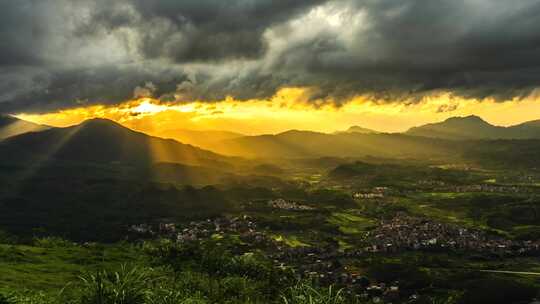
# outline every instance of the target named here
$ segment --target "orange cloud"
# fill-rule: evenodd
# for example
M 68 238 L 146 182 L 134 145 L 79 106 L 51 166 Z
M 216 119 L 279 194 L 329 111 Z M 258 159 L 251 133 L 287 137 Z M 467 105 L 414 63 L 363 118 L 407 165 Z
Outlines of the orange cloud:
M 402 101 L 394 103 L 380 103 L 364 96 L 355 97 L 338 107 L 334 103 L 323 100 L 314 103 L 309 100 L 309 88 L 283 88 L 273 97 L 267 100 L 258 100 L 238 101 L 231 98 L 212 103 L 199 101 L 194 102 L 166 103 L 150 98 L 144 98 L 128 101 L 116 106 L 97 105 L 64 110 L 52 113 L 36 114 L 19 114 L 20 118 L 39 123 L 60 127 L 77 124 L 86 119 L 98 117 L 112 119 L 130 128 L 159 136 L 175 129 L 212 130 L 225 130 L 249 134 L 276 133 L 291 129 L 300 129 L 327 132 L 346 129 L 352 124 L 387 132 L 403 131 L 413 126 L 445 119 L 452 116 L 478 115 L 492 123 L 500 125 L 509 125 L 540 118 L 540 99 L 537 92 L 524 99 L 505 102 L 499 102 L 489 99 L 480 100 L 457 97 L 449 92 L 434 93 L 418 101 Z

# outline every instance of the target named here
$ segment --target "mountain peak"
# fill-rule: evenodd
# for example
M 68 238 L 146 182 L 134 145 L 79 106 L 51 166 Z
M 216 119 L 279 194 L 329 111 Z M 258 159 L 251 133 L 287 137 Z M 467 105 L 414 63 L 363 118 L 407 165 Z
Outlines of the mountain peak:
M 307 134 L 324 134 L 319 132 L 307 130 L 289 129 L 291 130 L 289 130 L 276 134 L 276 136 L 293 136 Z
M 165 162 L 180 163 L 192 165 L 208 165 L 218 162 L 227 163 L 227 159 L 220 155 L 172 140 L 155 137 L 129 129 L 114 121 L 107 119 L 96 118 L 87 120 L 78 125 L 65 128 L 55 128 L 33 134 L 23 134 L 10 139 L 7 143 L 15 149 L 28 150 L 37 157 L 45 155 L 51 159 L 64 161 L 102 163 L 120 162 L 140 166 L 146 166 L 155 162 Z M 50 147 L 56 147 L 53 151 Z
M 349 133 L 356 133 L 369 134 L 373 134 L 380 133 L 371 129 L 366 128 L 356 125 L 355 125 L 350 127 L 344 132 Z
M 121 133 L 130 131 L 132 132 L 136 132 L 126 127 L 121 124 L 109 119 L 99 118 L 93 118 L 84 121 L 78 125 L 71 127 L 82 131 L 83 130 L 91 132 L 99 132 L 97 133 L 106 132 L 103 134 L 117 133 Z
M 112 126 L 121 127 L 125 128 L 122 125 L 112 120 L 104 118 L 92 118 L 84 121 L 79 125 L 84 126 Z
M 444 122 L 455 122 L 462 121 L 476 123 L 484 123 L 488 124 L 485 120 L 480 117 L 476 115 L 470 115 L 468 116 L 461 116 L 451 117 L 445 120 Z
M 480 117 L 475 115 L 460 117 L 451 117 L 441 122 L 428 124 L 410 129 L 405 134 L 427 137 L 454 139 L 517 139 L 540 138 L 540 123 L 537 121 L 526 122 L 519 125 L 508 127 L 496 126 L 487 122 Z

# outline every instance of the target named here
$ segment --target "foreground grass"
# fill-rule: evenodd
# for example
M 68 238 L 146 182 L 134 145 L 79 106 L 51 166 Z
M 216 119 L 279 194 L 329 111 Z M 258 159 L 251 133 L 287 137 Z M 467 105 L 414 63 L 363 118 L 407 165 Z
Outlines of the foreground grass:
M 118 244 L 116 245 L 97 245 L 85 247 L 73 245 L 63 246 L 52 245 L 40 246 L 16 245 L 0 245 L 0 286 L 7 288 L 24 286 L 24 288 L 44 291 L 61 289 L 67 284 L 78 278 L 82 270 L 110 269 L 121 263 L 134 262 L 141 258 L 133 246 Z
M 367 299 L 358 297 L 356 293 L 333 286 L 321 286 L 315 281 L 299 281 L 292 269 L 285 267 L 276 267 L 264 253 L 257 250 L 243 253 L 237 251 L 238 245 L 234 238 L 223 237 L 205 241 L 180 244 L 166 240 L 148 242 L 137 244 L 91 245 L 83 246 L 56 240 L 39 240 L 32 245 L 0 245 L 0 304 L 119 304 L 238 303 L 253 304 L 257 303 L 302 304 L 347 304 L 366 303 Z M 425 252 L 405 252 L 393 255 L 368 255 L 357 259 L 341 260 L 348 268 L 363 273 L 373 282 L 399 282 L 403 303 L 427 303 L 466 304 L 487 303 L 496 304 L 521 303 L 540 295 L 540 281 L 535 277 L 485 273 L 482 269 L 521 271 L 534 271 L 540 268 L 540 263 L 534 258 L 520 258 L 504 260 L 485 260 L 481 256 L 453 255 L 449 253 Z M 361 223 L 360 217 L 349 215 L 341 218 L 354 223 Z M 411 302 L 408 297 L 418 292 L 426 297 Z
M 2 255 L 7 259 L 2 259 L 0 298 L 0 304 L 50 304 L 55 303 L 78 304 L 126 304 L 235 303 L 351 303 L 347 299 L 331 289 L 320 288 L 310 283 L 295 284 L 296 280 L 289 271 L 272 267 L 271 263 L 255 253 L 237 256 L 228 253 L 227 249 L 217 244 L 197 244 L 182 246 L 166 241 L 137 247 L 123 244 L 98 248 L 88 248 L 72 245 L 65 247 L 47 247 L 2 245 Z

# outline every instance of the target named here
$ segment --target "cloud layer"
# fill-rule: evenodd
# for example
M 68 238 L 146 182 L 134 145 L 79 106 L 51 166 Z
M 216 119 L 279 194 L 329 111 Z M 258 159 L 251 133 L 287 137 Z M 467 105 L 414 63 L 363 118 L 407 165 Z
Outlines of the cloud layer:
M 384 0 L 303 0 L 280 1 L 262 0 L 188 0 L 184 1 L 106 0 L 1 1 L 0 9 L 0 112 L 40 112 L 95 103 L 115 103 L 138 96 L 151 94 L 164 100 L 220 100 L 229 95 L 237 99 L 267 98 L 283 87 L 308 87 L 311 99 L 326 99 L 339 102 L 355 95 L 369 95 L 388 102 L 414 98 L 440 89 L 460 96 L 504 100 L 524 96 L 540 84 L 540 3 L 536 0 L 509 1 L 503 0 L 414 0 L 406 1 Z

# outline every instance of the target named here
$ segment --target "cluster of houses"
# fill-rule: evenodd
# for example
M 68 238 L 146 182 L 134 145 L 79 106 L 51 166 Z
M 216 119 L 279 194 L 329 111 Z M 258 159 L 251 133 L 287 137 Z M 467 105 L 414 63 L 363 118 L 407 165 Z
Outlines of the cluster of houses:
M 154 227 L 146 224 L 130 226 L 130 230 L 134 233 L 138 233 L 150 236 L 168 237 L 181 243 L 202 240 L 214 237 L 218 235 L 233 234 L 238 236 L 248 246 L 247 250 L 258 248 L 265 248 L 276 267 L 285 267 L 293 269 L 299 279 L 312 279 L 326 285 L 337 284 L 344 287 L 347 292 L 363 298 L 376 301 L 392 302 L 399 298 L 399 287 L 397 283 L 387 284 L 380 282 L 371 282 L 365 277 L 341 264 L 340 259 L 358 256 L 364 252 L 360 250 L 343 252 L 337 246 L 331 245 L 319 247 L 313 246 L 305 246 L 291 247 L 271 237 L 266 233 L 258 229 L 256 223 L 248 216 L 240 217 L 225 217 L 200 221 L 194 221 L 182 227 L 178 227 L 172 224 L 160 224 Z
M 381 193 L 362 193 L 358 192 L 353 194 L 353 198 L 358 199 L 370 199 L 383 198 L 385 194 Z
M 165 237 L 176 240 L 178 242 L 198 241 L 214 237 L 220 237 L 226 234 L 233 234 L 238 235 L 241 240 L 250 244 L 259 245 L 263 244 L 267 245 L 274 241 L 266 234 L 257 230 L 256 224 L 246 215 L 241 217 L 222 217 L 214 219 L 209 219 L 202 221 L 193 221 L 186 225 L 182 226 L 178 226 L 174 224 L 165 224 L 161 223 L 157 226 L 153 226 L 148 224 L 134 225 L 130 226 L 129 231 L 136 234 L 140 237 Z
M 530 192 L 530 189 L 525 187 L 513 186 L 492 185 L 486 184 L 480 184 L 478 185 L 471 185 L 457 186 L 453 187 L 452 192 L 460 192 L 464 193 L 469 192 L 477 192 L 498 193 L 519 193 Z
M 142 224 L 135 225 L 131 225 L 128 229 L 128 233 L 136 234 L 139 236 L 147 236 L 149 237 L 158 235 L 161 236 L 169 236 L 176 233 L 176 225 L 173 223 L 159 223 L 158 225 Z
M 276 209 L 280 209 L 290 211 L 307 211 L 314 210 L 315 208 L 295 202 L 289 201 L 280 198 L 273 200 L 269 200 L 267 204 L 271 207 Z
M 434 186 L 440 187 L 444 186 L 447 184 L 443 181 L 437 180 L 419 180 L 418 182 L 417 180 L 417 185 L 421 186 L 425 186 L 436 187 Z
M 205 221 L 193 222 L 190 223 L 177 233 L 176 238 L 177 242 L 194 241 L 210 238 L 208 237 L 221 237 L 227 234 L 231 234 L 238 235 L 241 241 L 254 245 L 260 246 L 262 245 L 266 246 L 272 242 L 272 239 L 264 233 L 258 230 L 255 222 L 249 216 L 244 216 L 240 217 L 222 217 L 211 220 L 209 219 Z
M 386 194 L 388 194 L 392 190 L 388 187 L 373 187 L 373 188 L 366 191 L 356 192 L 353 194 L 353 198 L 358 199 L 371 199 L 384 198 Z
M 527 193 L 532 192 L 530 188 L 518 186 L 497 185 L 485 184 L 459 185 L 448 185 L 443 182 L 431 181 L 432 182 L 425 181 L 421 181 L 418 185 L 427 186 L 431 186 L 435 188 L 431 189 L 436 192 L 445 192 L 468 193 L 472 192 L 493 193 Z
M 367 233 L 368 245 L 364 250 L 372 252 L 397 252 L 407 250 L 419 250 L 441 248 L 448 250 L 462 250 L 482 252 L 510 255 L 536 255 L 540 254 L 540 241 L 517 241 L 488 235 L 478 230 L 468 229 L 454 225 L 436 222 L 429 219 L 413 217 L 403 214 L 399 214 L 391 220 L 385 220 L 381 221 L 377 228 Z
M 382 220 L 376 228 L 366 233 L 365 243 L 355 248 L 340 251 L 338 244 L 330 243 L 324 246 L 302 246 L 292 247 L 274 239 L 264 229 L 259 229 L 254 220 L 247 216 L 235 217 L 223 217 L 201 221 L 192 222 L 182 227 L 171 224 L 160 224 L 153 227 L 149 225 L 137 225 L 131 227 L 132 232 L 169 237 L 179 242 L 196 241 L 229 234 L 238 236 L 247 247 L 241 250 L 251 250 L 264 248 L 276 267 L 286 267 L 292 269 L 299 279 L 314 279 L 323 284 L 336 284 L 343 287 L 345 291 L 369 301 L 385 303 L 397 302 L 401 296 L 398 282 L 372 282 L 353 269 L 342 263 L 347 260 L 375 253 L 393 253 L 409 250 L 425 250 L 438 248 L 448 250 L 462 250 L 517 255 L 540 255 L 540 241 L 515 241 L 487 235 L 480 231 L 434 221 L 429 219 L 414 217 L 401 213 L 389 220 Z M 282 201 L 277 201 L 277 206 L 285 203 Z

